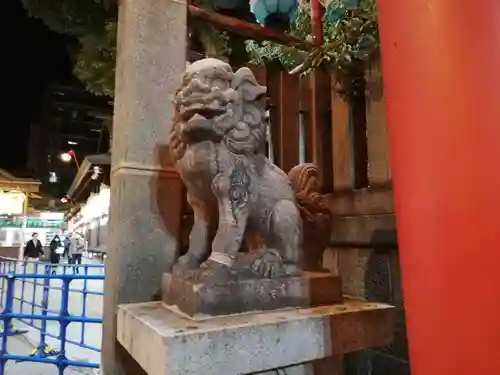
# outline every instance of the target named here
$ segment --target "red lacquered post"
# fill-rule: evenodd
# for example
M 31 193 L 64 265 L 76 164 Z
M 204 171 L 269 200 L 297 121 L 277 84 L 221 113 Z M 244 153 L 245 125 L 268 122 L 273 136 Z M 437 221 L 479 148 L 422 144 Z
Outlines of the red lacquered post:
M 378 0 L 383 69 L 402 271 L 412 375 L 479 375 L 500 374 L 500 77 L 500 0 Z

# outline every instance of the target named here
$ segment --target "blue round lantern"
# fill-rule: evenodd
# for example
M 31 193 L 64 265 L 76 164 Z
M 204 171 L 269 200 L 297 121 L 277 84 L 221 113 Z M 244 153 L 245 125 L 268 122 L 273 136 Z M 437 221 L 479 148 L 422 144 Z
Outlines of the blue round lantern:
M 294 21 L 296 17 L 299 4 L 298 0 L 250 0 L 250 8 L 252 12 L 255 16 L 257 21 L 262 25 L 266 25 L 266 21 L 271 17 L 275 17 L 286 18 L 290 22 Z

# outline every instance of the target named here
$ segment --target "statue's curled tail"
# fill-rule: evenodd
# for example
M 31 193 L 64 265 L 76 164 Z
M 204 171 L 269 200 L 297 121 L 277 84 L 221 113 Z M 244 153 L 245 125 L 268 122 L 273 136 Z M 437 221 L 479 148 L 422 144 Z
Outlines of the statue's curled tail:
M 306 268 L 321 268 L 321 258 L 324 251 L 330 241 L 330 235 L 332 228 L 332 214 L 327 205 L 325 197 L 322 193 L 322 182 L 320 172 L 316 165 L 309 163 L 303 163 L 292 168 L 288 175 L 293 190 L 296 196 L 297 205 L 299 209 L 303 223 L 303 227 L 305 262 Z

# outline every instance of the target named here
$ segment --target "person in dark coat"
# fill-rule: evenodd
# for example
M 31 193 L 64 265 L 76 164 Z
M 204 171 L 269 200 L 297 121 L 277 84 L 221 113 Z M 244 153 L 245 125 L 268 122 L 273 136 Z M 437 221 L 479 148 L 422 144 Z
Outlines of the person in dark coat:
M 39 257 L 44 254 L 43 248 L 41 243 L 39 239 L 38 238 L 38 233 L 33 233 L 31 238 L 26 244 L 24 250 L 24 258 L 26 259 L 39 260 Z
M 60 254 L 56 251 L 58 251 L 59 247 L 61 247 L 61 243 L 60 239 L 58 235 L 55 235 L 55 236 L 50 243 L 49 247 L 50 249 L 50 261 L 52 265 L 52 274 L 55 275 L 60 261 Z
M 69 238 L 71 234 L 67 234 L 63 242 L 64 250 L 63 254 L 63 258 L 66 258 L 68 261 L 68 263 L 71 263 L 69 253 L 71 242 L 70 238 Z

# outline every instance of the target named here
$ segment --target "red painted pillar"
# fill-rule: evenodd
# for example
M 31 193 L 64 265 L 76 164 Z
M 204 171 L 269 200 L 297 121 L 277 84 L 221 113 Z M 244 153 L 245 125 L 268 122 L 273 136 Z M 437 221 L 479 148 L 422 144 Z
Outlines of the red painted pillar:
M 378 0 L 384 78 L 397 218 L 412 375 L 479 375 L 500 374 L 500 0 Z

